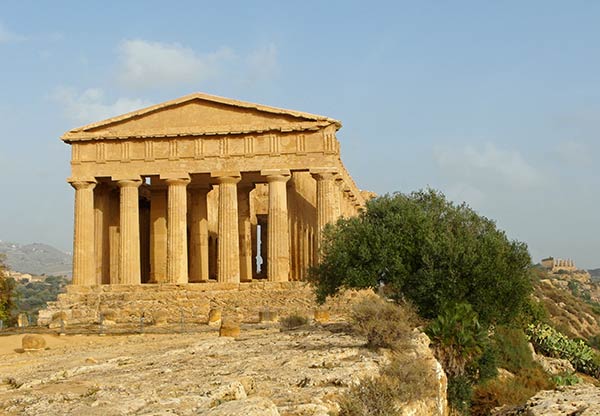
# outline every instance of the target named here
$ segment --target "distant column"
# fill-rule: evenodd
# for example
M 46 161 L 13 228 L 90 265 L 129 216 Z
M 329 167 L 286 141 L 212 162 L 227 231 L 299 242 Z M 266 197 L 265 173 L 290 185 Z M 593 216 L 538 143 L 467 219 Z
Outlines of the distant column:
M 252 259 L 252 227 L 250 215 L 250 193 L 255 187 L 251 184 L 243 186 L 238 186 L 238 193 L 237 195 L 238 201 L 239 221 L 238 219 L 239 242 L 240 268 L 240 281 L 244 282 L 248 282 L 252 281 L 253 270 Z
M 142 182 L 138 179 L 128 180 L 119 180 L 117 183 L 120 189 L 120 252 L 119 275 L 120 283 L 127 285 L 137 285 L 141 284 L 140 258 L 139 201 L 139 196 L 138 189 Z
M 207 196 L 210 189 L 209 185 L 205 185 L 204 187 L 200 186 L 190 189 L 191 207 L 190 244 L 190 282 L 205 282 L 209 280 L 209 246 L 208 223 Z
M 95 256 L 94 249 L 95 242 L 94 223 L 94 195 L 93 190 L 96 184 L 94 181 L 72 181 L 71 184 L 75 189 L 74 247 L 73 252 L 73 285 L 86 285 L 90 286 L 96 284 Z
M 219 184 L 218 219 L 218 273 L 217 278 L 218 282 L 233 283 L 240 283 L 240 276 L 239 243 L 237 193 L 237 184 L 241 178 L 240 173 L 229 173 L 227 174 L 213 174 Z
M 167 282 L 180 284 L 187 283 L 188 279 L 188 261 L 187 238 L 187 192 L 186 188 L 191 179 L 188 178 L 166 179 L 168 187 L 168 209 L 167 232 Z
M 316 232 L 317 246 L 317 250 L 320 246 L 322 237 L 322 231 L 326 224 L 335 222 L 339 216 L 339 191 L 335 181 L 337 172 L 332 169 L 316 169 L 311 171 L 312 176 L 315 178 L 317 187 L 317 228 Z
M 290 178 L 290 174 L 289 170 L 264 170 L 260 173 L 266 177 L 269 185 L 268 228 L 268 267 L 267 272 L 268 280 L 280 282 L 289 280 L 290 268 L 290 241 L 287 194 L 286 183 Z
M 95 262 L 96 272 L 96 284 L 106 284 L 110 283 L 110 258 L 109 235 L 109 190 L 105 185 L 95 187 L 94 196 L 95 234 L 95 252 L 96 258 Z
M 153 183 L 151 190 L 150 213 L 151 218 L 150 223 L 150 283 L 162 283 L 166 282 L 167 268 L 167 192 L 165 188 Z

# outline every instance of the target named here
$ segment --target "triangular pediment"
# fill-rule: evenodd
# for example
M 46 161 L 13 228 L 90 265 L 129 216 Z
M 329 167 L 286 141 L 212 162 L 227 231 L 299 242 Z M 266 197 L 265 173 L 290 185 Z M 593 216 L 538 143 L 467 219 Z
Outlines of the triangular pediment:
M 334 124 L 337 128 L 341 127 L 340 122 L 327 117 L 255 104 L 198 93 L 95 123 L 71 130 L 61 137 L 67 142 L 87 140 L 115 139 L 153 137 L 168 137 L 235 134 L 275 131 L 290 131 L 313 130 Z

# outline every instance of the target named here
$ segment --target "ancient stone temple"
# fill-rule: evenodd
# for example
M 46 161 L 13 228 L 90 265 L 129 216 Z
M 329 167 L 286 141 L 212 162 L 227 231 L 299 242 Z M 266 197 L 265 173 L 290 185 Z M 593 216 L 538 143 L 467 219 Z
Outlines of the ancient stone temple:
M 237 284 L 258 279 L 273 282 L 303 280 L 307 268 L 316 261 L 321 228 L 340 217 L 357 215 L 366 201 L 340 160 L 340 147 L 336 135 L 342 123 L 327 117 L 244 102 L 202 94 L 194 94 L 72 130 L 61 137 L 72 149 L 72 174 L 68 180 L 75 190 L 75 213 L 73 286 L 207 283 L 211 281 Z

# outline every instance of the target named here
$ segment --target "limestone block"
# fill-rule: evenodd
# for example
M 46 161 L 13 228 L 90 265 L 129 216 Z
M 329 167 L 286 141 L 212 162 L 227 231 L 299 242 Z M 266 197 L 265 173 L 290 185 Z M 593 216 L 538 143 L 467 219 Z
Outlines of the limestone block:
M 158 310 L 152 314 L 153 321 L 156 326 L 166 325 L 168 322 L 168 312 L 164 310 Z
M 277 322 L 278 318 L 278 313 L 275 311 L 267 309 L 259 311 L 259 322 L 262 323 Z
M 240 400 L 226 402 L 212 409 L 205 414 L 208 416 L 229 416 L 233 415 L 256 416 L 279 416 L 280 414 L 275 405 L 271 400 L 261 397 L 253 397 Z
M 219 335 L 221 337 L 235 337 L 233 338 L 239 337 L 240 333 L 240 325 L 236 322 L 231 321 L 227 321 L 222 323 L 220 328 Z
M 22 339 L 22 347 L 24 351 L 36 351 L 45 349 L 46 345 L 46 342 L 43 336 L 34 334 L 27 334 Z
M 222 315 L 222 311 L 219 309 L 214 308 L 209 311 L 208 320 L 208 325 L 211 326 L 217 326 L 221 325 Z
M 320 309 L 316 309 L 314 312 L 314 320 L 319 323 L 325 323 L 329 322 L 330 318 L 330 314 L 329 311 Z

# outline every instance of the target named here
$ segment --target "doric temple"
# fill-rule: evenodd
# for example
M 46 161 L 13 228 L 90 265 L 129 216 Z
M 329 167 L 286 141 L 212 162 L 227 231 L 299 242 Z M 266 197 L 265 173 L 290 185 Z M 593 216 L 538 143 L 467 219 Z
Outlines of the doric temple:
M 110 284 L 174 283 L 179 284 L 214 281 L 228 283 L 250 282 L 254 279 L 281 282 L 303 279 L 309 266 L 316 262 L 321 228 L 340 217 L 356 215 L 364 205 L 365 199 L 343 165 L 336 133 L 342 123 L 327 117 L 244 102 L 198 93 L 71 130 L 61 137 L 72 149 L 72 174 L 68 180 L 75 189 L 75 215 L 73 284 L 87 286 Z

